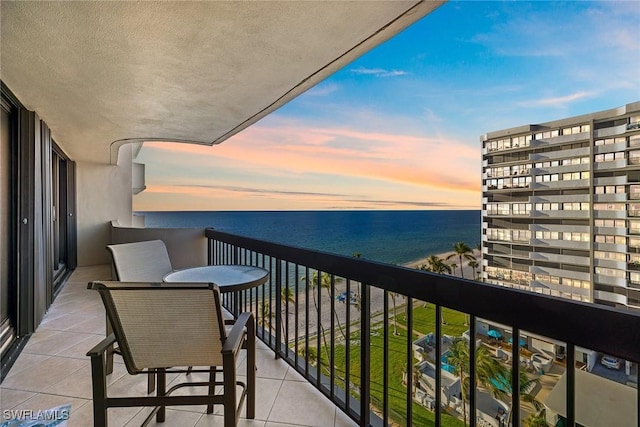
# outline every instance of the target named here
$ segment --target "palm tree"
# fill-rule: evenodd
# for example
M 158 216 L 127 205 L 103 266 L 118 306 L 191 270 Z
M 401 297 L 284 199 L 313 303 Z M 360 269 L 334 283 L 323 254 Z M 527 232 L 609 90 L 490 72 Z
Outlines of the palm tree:
M 290 302 L 291 304 L 295 303 L 295 298 L 293 290 L 289 287 L 282 287 L 281 290 L 281 298 L 282 310 L 284 311 Z
M 539 383 L 539 379 L 534 378 L 534 379 L 528 377 L 526 373 L 523 369 L 519 369 L 519 387 L 518 394 L 521 400 L 532 404 L 537 411 L 542 411 L 544 408 L 543 404 L 536 399 L 535 398 L 532 393 L 533 391 Z M 500 382 L 504 383 L 506 391 L 498 387 L 494 392 L 494 396 L 500 398 L 509 398 L 513 393 L 513 369 L 509 367 L 507 376 L 499 380 Z M 511 424 L 512 413 L 510 413 L 507 425 Z
M 452 274 L 454 275 L 456 274 L 456 270 L 458 266 L 456 263 L 451 263 L 450 266 L 452 270 Z M 462 268 L 461 269 L 462 271 Z
M 396 302 L 396 297 L 400 295 L 398 294 L 390 291 L 389 295 L 391 298 L 393 306 L 393 312 L 394 326 L 393 335 L 399 335 L 397 328 L 397 323 Z
M 470 390 L 469 367 L 470 363 L 469 346 L 466 340 L 457 337 L 449 349 L 448 363 L 456 369 L 461 384 L 463 408 L 463 420 L 465 427 L 467 424 L 466 401 Z M 497 393 L 497 387 L 492 380 L 499 378 L 506 378 L 508 370 L 490 355 L 490 351 L 485 347 L 479 347 L 476 351 L 476 357 L 475 361 L 477 382 L 489 390 L 493 393 Z
M 413 365 L 412 370 L 412 380 L 413 386 L 412 397 L 415 398 L 419 385 L 419 381 L 422 379 L 423 375 L 422 371 L 420 371 L 416 365 Z
M 295 298 L 293 290 L 287 286 L 281 288 L 281 313 L 284 314 L 286 313 L 288 305 L 295 303 Z M 281 322 L 282 332 L 284 337 L 286 335 L 285 322 Z M 284 339 L 288 341 L 288 335 Z
M 265 300 L 260 303 L 260 306 L 258 312 L 262 316 L 257 316 L 257 324 L 262 327 L 270 330 L 271 331 L 273 330 L 273 326 L 275 323 L 275 313 L 271 310 L 270 305 L 270 300 Z
M 479 264 L 476 260 L 472 260 L 467 264 L 473 269 L 474 273 L 474 276 L 476 280 L 479 279 L 479 275 L 477 271 L 478 266 L 479 268 Z
M 455 256 L 458 256 L 461 269 L 461 277 L 464 278 L 463 263 L 463 257 L 469 261 L 474 260 L 475 262 L 476 258 L 473 255 L 473 251 L 466 243 L 462 242 L 456 242 L 454 245 L 454 252 L 445 259 L 449 259 Z
M 316 293 L 312 291 L 318 286 L 318 281 L 326 281 L 328 279 L 330 283 L 330 276 L 326 273 L 322 273 L 320 279 L 318 277 L 318 271 L 314 271 L 314 272 L 311 278 L 311 293 L 313 298 L 313 302 L 317 313 L 319 309 L 317 302 Z M 322 323 L 320 320 L 318 327 L 318 333 L 321 335 L 324 345 L 325 354 L 328 361 L 330 358 L 328 351 L 329 347 L 326 340 L 326 336 L 324 328 Z M 304 276 L 299 279 L 306 282 L 306 277 Z
M 419 268 L 420 270 L 434 272 L 432 273 L 442 274 L 446 273 L 451 274 L 451 266 L 445 263 L 444 260 L 436 255 L 432 255 L 427 258 L 427 264 L 420 265 Z M 441 323 L 446 324 L 443 311 L 441 311 Z
M 333 285 L 331 275 L 327 273 L 321 273 L 320 286 L 326 290 L 330 300 L 331 298 L 331 292 Z M 340 332 L 342 336 L 345 341 L 347 339 L 340 321 L 337 311 L 334 311 L 334 315 Z M 318 273 L 319 272 L 315 271 L 312 276 L 312 289 L 314 289 L 318 282 Z M 349 298 L 349 304 L 350 302 L 350 296 L 346 296 Z
M 427 265 L 420 266 L 420 269 L 428 271 L 439 274 L 451 273 L 451 267 L 444 262 L 444 260 L 436 255 L 432 255 L 427 258 Z
M 548 427 L 549 425 L 546 420 L 546 417 L 544 411 L 537 414 L 532 412 L 523 422 L 525 427 Z

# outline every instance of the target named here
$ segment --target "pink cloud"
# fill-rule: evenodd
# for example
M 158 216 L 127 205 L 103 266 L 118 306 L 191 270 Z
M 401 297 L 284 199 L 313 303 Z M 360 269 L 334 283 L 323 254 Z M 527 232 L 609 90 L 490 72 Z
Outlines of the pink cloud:
M 370 178 L 435 188 L 442 188 L 459 191 L 480 191 L 479 178 L 480 150 L 458 142 L 441 138 L 428 138 L 408 135 L 358 131 L 342 128 L 326 128 L 291 126 L 264 126 L 256 125 L 218 146 L 206 147 L 184 144 L 150 143 L 145 144 L 146 149 L 194 155 L 193 162 L 205 162 L 212 159 L 227 159 L 257 167 L 299 173 L 311 172 L 325 174 Z

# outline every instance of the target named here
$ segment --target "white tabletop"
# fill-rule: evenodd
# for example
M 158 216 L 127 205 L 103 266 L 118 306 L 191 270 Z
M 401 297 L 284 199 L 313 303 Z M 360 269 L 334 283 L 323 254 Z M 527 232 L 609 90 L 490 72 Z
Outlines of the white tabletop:
M 252 288 L 260 285 L 264 283 L 268 280 L 269 274 L 267 270 L 257 267 L 241 265 L 217 265 L 213 266 L 208 266 L 189 268 L 175 271 L 166 275 L 163 279 L 165 282 L 184 283 L 212 283 L 218 286 L 221 293 L 238 291 Z

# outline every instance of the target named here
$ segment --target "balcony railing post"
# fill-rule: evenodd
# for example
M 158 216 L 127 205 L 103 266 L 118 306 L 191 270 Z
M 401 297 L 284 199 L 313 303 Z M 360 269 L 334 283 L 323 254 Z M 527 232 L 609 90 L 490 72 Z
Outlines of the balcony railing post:
M 329 366 L 331 367 L 330 372 L 330 387 L 329 394 L 331 399 L 334 400 L 335 372 L 335 339 L 336 341 L 335 330 L 336 325 L 335 318 L 336 315 L 335 310 L 335 276 L 331 274 L 330 285 L 331 286 L 330 293 L 330 319 L 331 317 L 330 326 L 331 327 L 330 334 L 330 340 L 331 344 L 330 353 L 330 359 Z
M 276 326 L 275 331 L 276 349 L 275 353 L 277 358 L 282 355 L 282 335 L 281 331 L 282 319 L 282 309 L 281 311 L 282 303 L 282 260 L 276 258 L 275 263 L 276 267 L 275 282 L 276 286 L 275 293 L 275 307 L 271 307 L 272 313 L 275 309 L 275 320 Z
M 370 290 L 369 285 L 363 283 L 361 293 L 361 349 L 360 354 L 361 359 L 360 363 L 361 367 L 360 402 L 360 426 L 365 427 L 370 426 L 370 358 L 371 354 L 370 337 Z
M 517 327 L 513 327 L 512 332 L 512 391 L 512 406 L 511 410 L 512 422 L 514 426 L 520 426 L 520 392 L 519 394 L 520 386 L 520 359 L 519 355 L 520 349 L 520 332 Z
M 470 364 L 469 368 L 470 384 L 469 412 L 470 416 L 469 419 L 470 423 L 470 427 L 476 427 L 476 387 L 477 383 L 476 378 L 476 340 L 475 336 L 476 320 L 475 316 L 469 314 L 469 358 Z
M 388 302 L 389 293 L 386 289 L 384 292 L 383 305 L 383 316 L 384 320 L 383 327 L 383 406 L 382 410 L 383 414 L 383 425 L 389 425 L 389 417 L 388 390 L 389 386 L 388 382 L 389 354 L 389 300 Z
M 442 326 L 441 322 L 442 316 L 442 308 L 439 304 L 435 304 L 435 358 L 436 360 L 435 367 L 435 423 L 436 427 L 441 427 L 441 414 L 442 402 L 440 389 L 442 389 L 441 372 L 442 363 L 440 363 L 442 352 Z
M 575 427 L 575 347 L 572 343 L 567 343 L 566 354 L 566 421 L 566 427 Z
M 413 384 L 414 379 L 413 374 L 414 367 L 413 364 L 412 339 L 413 323 L 413 298 L 407 297 L 406 307 L 407 313 L 407 343 L 406 347 L 407 357 L 407 398 L 406 407 L 407 425 L 411 427 L 413 416 L 413 391 L 418 386 Z M 389 349 L 385 348 L 385 352 Z

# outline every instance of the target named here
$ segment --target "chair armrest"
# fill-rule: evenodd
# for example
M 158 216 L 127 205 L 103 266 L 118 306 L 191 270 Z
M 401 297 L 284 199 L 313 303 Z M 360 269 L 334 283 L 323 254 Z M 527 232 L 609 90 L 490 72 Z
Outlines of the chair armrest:
M 92 357 L 97 356 L 106 351 L 108 347 L 114 343 L 115 343 L 116 339 L 114 334 L 110 334 L 109 336 L 104 339 L 90 350 L 87 354 L 87 356 Z
M 255 329 L 250 327 L 250 323 L 254 321 L 252 313 L 242 313 L 235 322 L 233 327 L 227 337 L 222 348 L 222 353 L 231 353 L 236 354 L 242 346 L 243 340 L 246 333 L 245 328 L 249 331 Z M 251 339 L 255 339 L 255 337 L 247 337 Z

